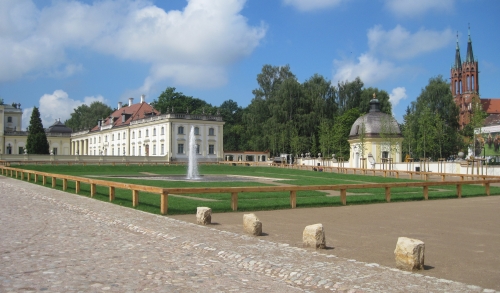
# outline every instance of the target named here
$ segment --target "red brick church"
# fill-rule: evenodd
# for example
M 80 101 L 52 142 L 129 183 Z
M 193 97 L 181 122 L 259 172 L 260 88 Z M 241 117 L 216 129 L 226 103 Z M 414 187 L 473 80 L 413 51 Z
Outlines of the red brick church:
M 455 62 L 451 69 L 451 91 L 455 102 L 459 108 L 459 124 L 461 129 L 470 122 L 470 117 L 472 109 L 472 101 L 480 98 L 479 93 L 479 76 L 478 61 L 474 58 L 471 37 L 469 28 L 467 48 L 466 58 L 464 62 L 461 61 L 461 57 L 457 34 L 457 41 L 455 57 Z M 480 99 L 480 101 L 483 106 L 484 111 L 489 114 L 485 121 L 485 125 L 500 124 L 500 99 Z

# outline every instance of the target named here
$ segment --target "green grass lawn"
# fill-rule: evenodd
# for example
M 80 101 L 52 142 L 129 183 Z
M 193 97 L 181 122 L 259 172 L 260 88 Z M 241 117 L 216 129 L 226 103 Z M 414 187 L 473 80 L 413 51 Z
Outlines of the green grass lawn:
M 60 166 L 38 165 L 26 165 L 24 169 L 35 170 L 51 173 L 86 177 L 95 176 L 102 180 L 130 183 L 168 188 L 191 187 L 230 187 L 253 186 L 269 186 L 274 185 L 270 181 L 263 183 L 250 181 L 238 182 L 169 181 L 125 178 L 106 178 L 106 176 L 146 176 L 142 172 L 164 175 L 186 175 L 186 166 L 102 166 L 92 165 Z M 200 165 L 200 174 L 207 175 L 235 175 L 285 179 L 278 182 L 294 185 L 324 185 L 347 184 L 401 182 L 416 182 L 416 180 L 388 178 L 366 175 L 352 175 L 266 167 L 233 166 L 221 165 Z M 208 206 L 215 212 L 231 212 L 231 197 L 229 193 L 215 193 L 213 194 L 186 194 L 181 197 L 169 196 L 168 209 L 168 214 L 183 214 L 196 213 L 196 206 Z M 238 211 L 246 211 L 285 209 L 290 208 L 289 192 L 250 192 L 238 194 Z M 297 196 L 297 207 L 341 206 L 340 198 L 321 191 L 298 191 Z M 357 204 L 380 203 L 385 202 L 385 189 L 380 187 L 375 189 L 348 189 L 347 205 Z M 391 201 L 408 201 L 423 200 L 422 187 L 408 187 L 406 188 L 391 188 Z M 136 209 L 158 214 L 160 213 L 160 196 L 156 194 L 141 192 L 139 196 L 139 204 Z M 456 186 L 436 186 L 429 188 L 429 199 L 456 198 Z M 114 203 L 128 207 L 132 207 L 132 194 L 131 190 L 116 189 Z M 485 196 L 485 190 L 483 186 L 475 185 L 462 185 L 462 197 Z M 108 201 L 108 187 L 97 186 L 95 199 Z M 79 195 L 90 196 L 90 185 L 81 182 Z M 67 192 L 75 193 L 75 182 L 69 181 Z M 500 195 L 500 187 L 491 187 L 491 195 Z M 62 189 L 62 180 L 58 180 L 56 189 Z M 47 180 L 47 187 L 51 186 L 50 176 Z M 42 184 L 41 176 L 36 184 Z

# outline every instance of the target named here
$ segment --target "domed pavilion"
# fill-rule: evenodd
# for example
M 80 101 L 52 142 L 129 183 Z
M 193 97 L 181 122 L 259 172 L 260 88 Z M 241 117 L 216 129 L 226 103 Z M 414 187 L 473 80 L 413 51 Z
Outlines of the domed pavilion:
M 374 93 L 370 103 L 370 109 L 368 113 L 358 118 L 354 123 L 351 128 L 348 141 L 350 145 L 350 157 L 349 166 L 355 168 L 375 168 L 377 164 L 383 164 L 392 162 L 397 163 L 402 161 L 402 139 L 401 131 L 397 122 L 391 115 L 381 112 L 380 108 L 380 104 Z

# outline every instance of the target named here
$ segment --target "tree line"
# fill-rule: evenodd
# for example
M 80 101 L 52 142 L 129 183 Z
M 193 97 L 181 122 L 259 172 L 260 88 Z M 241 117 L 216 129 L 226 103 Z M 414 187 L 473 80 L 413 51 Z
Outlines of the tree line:
M 375 94 L 380 103 L 381 112 L 393 115 L 388 93 L 384 90 L 371 87 L 366 88 L 360 78 L 350 81 L 342 81 L 334 85 L 327 79 L 319 74 L 315 74 L 303 82 L 299 81 L 288 65 L 284 66 L 264 65 L 257 77 L 258 87 L 252 91 L 254 97 L 248 106 L 243 108 L 230 98 L 217 107 L 203 100 L 177 92 L 175 88 L 169 87 L 150 104 L 162 113 L 220 114 L 225 122 L 224 129 L 224 151 L 268 151 L 274 156 L 284 153 L 297 155 L 307 153 L 315 157 L 320 153 L 325 157 L 330 157 L 334 154 L 349 160 L 350 149 L 348 138 L 352 124 L 362 115 L 368 113 L 370 99 Z M 441 76 L 431 78 L 418 97 L 406 110 L 403 122 L 400 126 L 404 139 L 402 148 L 403 156 L 407 154 L 414 158 L 428 157 L 437 158 L 446 158 L 466 149 L 472 140 L 472 128 L 480 126 L 485 115 L 481 107 L 475 107 L 471 125 L 460 131 L 458 123 L 458 109 L 451 94 L 450 84 Z M 84 105 L 77 107 L 65 124 L 75 131 L 93 127 L 98 119 L 108 116 L 114 110 L 100 102 L 94 102 L 90 106 Z

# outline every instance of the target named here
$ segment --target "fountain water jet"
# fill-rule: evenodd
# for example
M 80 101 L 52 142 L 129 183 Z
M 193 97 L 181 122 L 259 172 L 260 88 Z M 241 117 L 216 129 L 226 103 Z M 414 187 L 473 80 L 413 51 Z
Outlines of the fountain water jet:
M 197 160 L 197 149 L 195 135 L 194 130 L 194 126 L 192 126 L 190 131 L 189 138 L 188 168 L 187 179 L 199 179 L 198 167 Z

